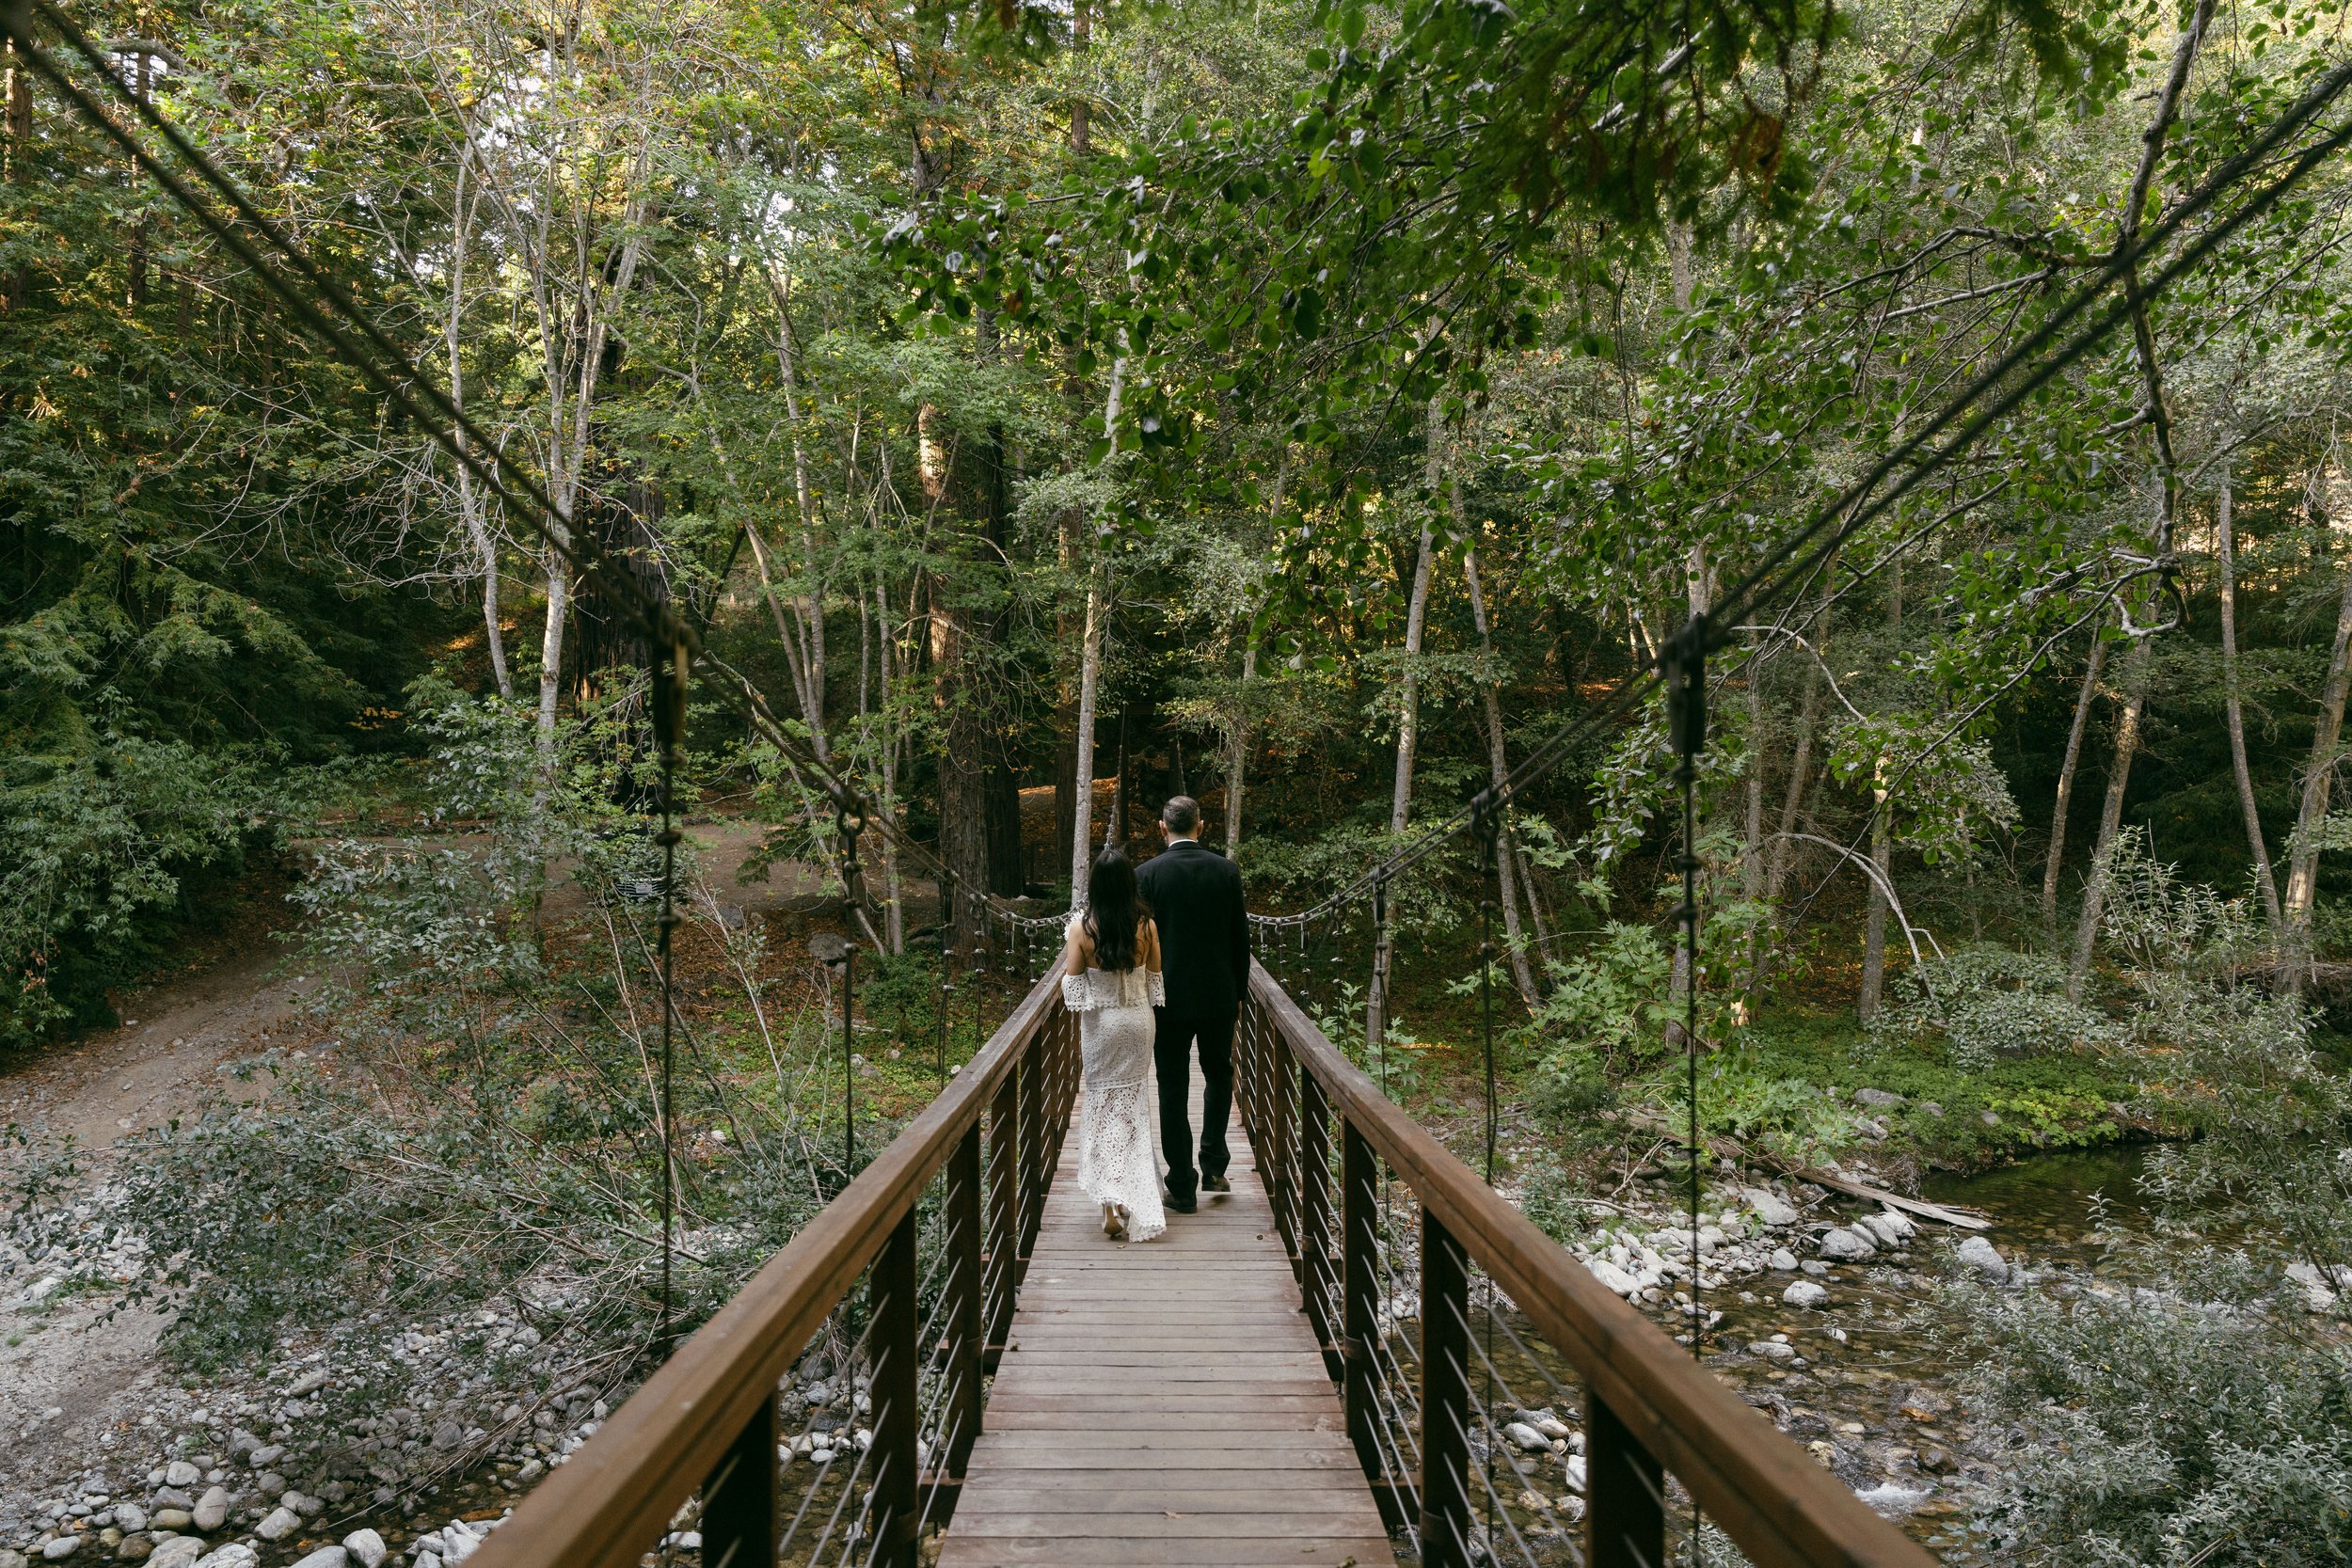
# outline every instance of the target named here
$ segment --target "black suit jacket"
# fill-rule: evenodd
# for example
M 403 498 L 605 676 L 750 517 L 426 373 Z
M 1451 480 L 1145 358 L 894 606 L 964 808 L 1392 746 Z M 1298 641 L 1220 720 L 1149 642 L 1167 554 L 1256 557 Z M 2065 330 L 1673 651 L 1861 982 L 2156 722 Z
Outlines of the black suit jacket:
M 1233 1017 L 1247 990 L 1250 958 L 1250 939 L 1241 873 L 1223 854 L 1192 841 L 1178 840 L 1138 869 L 1141 895 L 1153 912 L 1160 935 L 1168 1011 L 1182 1017 L 1209 1019 Z

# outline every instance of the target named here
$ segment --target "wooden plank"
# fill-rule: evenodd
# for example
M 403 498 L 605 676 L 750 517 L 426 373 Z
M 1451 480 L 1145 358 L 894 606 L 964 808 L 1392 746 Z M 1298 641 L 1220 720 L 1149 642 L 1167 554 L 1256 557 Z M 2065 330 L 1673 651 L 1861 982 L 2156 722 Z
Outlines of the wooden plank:
M 1008 1410 L 999 1418 L 992 1401 L 986 1421 L 991 1430 L 1028 1430 L 1067 1431 L 1077 1425 L 1103 1430 L 1163 1430 L 1189 1419 L 1213 1422 L 1218 1433 L 1237 1432 L 1259 1433 L 1317 1430 L 1302 1421 L 1301 1412 L 1290 1410 L 1161 1411 L 1157 1413 L 1131 1411 Z M 1340 1416 L 1333 1415 L 1328 1430 L 1334 1433 L 1344 1432 Z
M 1006 1512 L 1074 1514 L 1096 1522 L 1129 1514 L 1186 1516 L 1319 1511 L 1333 1515 L 1372 1509 L 1362 1485 L 1337 1485 L 1338 1478 L 1326 1476 L 1323 1487 L 1232 1485 L 1221 1487 L 1137 1485 L 1136 1476 L 1120 1472 L 1088 1472 L 1084 1481 L 1066 1480 L 1065 1483 L 1016 1500 L 1000 1490 L 959 1503 L 958 1517 L 975 1519 Z
M 1100 1442 L 1063 1441 L 1064 1433 L 1015 1432 L 990 1435 L 1006 1439 L 990 1447 L 985 1462 L 989 1469 L 1048 1469 L 1064 1476 L 1115 1475 L 1132 1479 L 1157 1470 L 1202 1476 L 1230 1471 L 1291 1470 L 1328 1472 L 1338 1468 L 1352 1478 L 1356 1472 L 1351 1450 L 1339 1444 L 1310 1448 L 1287 1442 L 1278 1447 L 1205 1448 L 1194 1434 L 1184 1434 L 1182 1441 L 1152 1442 L 1153 1433 L 1104 1433 Z
M 1136 1540 L 1107 1534 L 1090 1538 L 990 1537 L 963 1536 L 951 1528 L 939 1558 L 939 1568 L 1367 1568 L 1394 1561 L 1387 1537 L 1375 1534 L 1305 1542 L 1291 1538 L 1217 1541 Z
M 1375 1503 L 1346 1437 L 1336 1391 L 1325 1369 L 1250 1161 L 1233 1167 L 1234 1194 L 1191 1216 L 1172 1216 L 1165 1238 L 1122 1245 L 1108 1241 L 1072 1180 L 1076 1133 L 1073 1129 L 971 1461 L 938 1561 L 941 1568 L 1009 1568 L 1014 1564 L 1157 1565 L 1299 1564 L 1394 1568 Z
M 1089 1513 L 1025 1512 L 998 1514 L 976 1514 L 962 1532 L 982 1537 L 1102 1539 L 1113 1528 L 1126 1540 L 1314 1539 L 1369 1530 L 1366 1517 L 1374 1513 L 1368 1492 L 1353 1509 L 1282 1509 L 1265 1513 L 1184 1513 L 1175 1510 L 1139 1509 L 1122 1515 L 1114 1512 Z M 961 1527 L 963 1515 L 960 1505 L 957 1523 Z

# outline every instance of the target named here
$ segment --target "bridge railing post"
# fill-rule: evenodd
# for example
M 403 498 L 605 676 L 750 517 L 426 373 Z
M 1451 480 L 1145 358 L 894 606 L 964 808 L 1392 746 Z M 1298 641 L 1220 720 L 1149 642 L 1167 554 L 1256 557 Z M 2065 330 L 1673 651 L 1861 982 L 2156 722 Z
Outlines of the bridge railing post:
M 976 1122 L 959 1140 L 947 1166 L 946 1224 L 952 1259 L 947 1285 L 946 1343 L 939 1372 L 949 1389 L 948 1407 L 943 1424 L 944 1450 L 932 1458 L 933 1466 L 953 1482 L 962 1480 L 978 1429 L 985 1329 L 981 1129 Z
M 1044 1185 L 1050 1174 L 1045 1165 L 1045 1096 L 1042 1079 L 1047 1066 L 1042 1040 L 1033 1040 L 1021 1052 L 1016 1068 L 1019 1166 L 1017 1259 L 1014 1281 L 1016 1288 L 1031 1256 L 1041 1217 Z
M 887 1568 L 915 1568 L 919 1486 L 917 1446 L 922 1416 L 919 1402 L 918 1210 L 912 1206 L 896 1226 L 872 1267 L 868 1284 L 874 1355 L 869 1390 L 873 1417 L 871 1459 L 872 1495 L 868 1505 L 877 1544 L 871 1560 Z
M 1378 1324 L 1377 1222 L 1377 1170 L 1372 1148 L 1354 1125 L 1342 1117 L 1342 1225 L 1341 1273 L 1343 1392 L 1346 1429 L 1366 1479 L 1374 1485 L 1387 1528 L 1400 1530 L 1407 1522 L 1399 1489 L 1412 1484 L 1410 1477 L 1391 1476 L 1378 1438 L 1379 1423 L 1386 1418 L 1375 1395 Z
M 1600 1399 L 1588 1391 L 1586 1405 L 1588 1568 L 1656 1568 L 1664 1561 L 1665 1503 L 1661 1466 Z
M 1295 1277 L 1303 1277 L 1296 1213 L 1298 1184 L 1296 1131 L 1294 1123 L 1297 1068 L 1292 1050 L 1278 1030 L 1270 1033 L 1263 1074 L 1267 1102 L 1266 1116 L 1271 1170 L 1266 1188 L 1278 1227 Z
M 1420 1531 L 1422 1568 L 1468 1568 L 1471 1557 L 1468 1434 L 1471 1420 L 1468 1372 L 1468 1271 L 1464 1251 L 1425 1205 L 1421 1212 L 1422 1283 L 1422 1402 Z
M 1319 1083 L 1301 1066 L 1294 1068 L 1299 1111 L 1296 1167 L 1299 1218 L 1298 1250 L 1305 1307 L 1319 1347 L 1329 1361 L 1335 1348 L 1329 1241 L 1331 1212 L 1330 1114 L 1327 1100 Z
M 702 1560 L 714 1568 L 772 1568 L 782 1521 L 778 1447 L 781 1432 L 778 1393 L 772 1388 L 704 1485 L 700 1531 L 704 1542 Z
M 1017 1282 L 1020 1216 L 1019 1211 L 1020 1156 L 1018 1089 L 1015 1074 L 1008 1073 L 996 1086 L 989 1111 L 984 1275 L 986 1281 L 984 1365 L 992 1370 L 1008 1338 L 1014 1311 Z

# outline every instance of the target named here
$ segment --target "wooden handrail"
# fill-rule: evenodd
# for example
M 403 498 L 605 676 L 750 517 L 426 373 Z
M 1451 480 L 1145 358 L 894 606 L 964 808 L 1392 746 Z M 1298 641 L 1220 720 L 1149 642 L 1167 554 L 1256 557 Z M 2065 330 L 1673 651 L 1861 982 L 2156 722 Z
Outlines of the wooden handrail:
M 1587 1269 L 1415 1122 L 1338 1051 L 1263 967 L 1253 965 L 1249 996 L 1347 1130 L 1359 1136 L 1416 1196 L 1451 1243 L 1485 1271 L 1584 1381 L 1592 1395 L 1654 1461 L 1681 1479 L 1691 1495 L 1759 1568 L 1933 1568 L 1931 1556 L 1870 1509 L 1640 1313 L 1599 1283 Z M 1594 1519 L 1602 1513 L 1597 1474 Z M 1616 1559 L 1597 1546 L 1596 1560 Z
M 477 1568 L 632 1568 L 670 1528 L 678 1508 L 700 1491 L 768 1402 L 812 1337 L 878 1257 L 981 1116 L 1058 1004 L 1058 973 L 1041 978 L 973 1060 L 892 1143 L 640 1387 L 586 1443 L 532 1490 L 471 1560 Z

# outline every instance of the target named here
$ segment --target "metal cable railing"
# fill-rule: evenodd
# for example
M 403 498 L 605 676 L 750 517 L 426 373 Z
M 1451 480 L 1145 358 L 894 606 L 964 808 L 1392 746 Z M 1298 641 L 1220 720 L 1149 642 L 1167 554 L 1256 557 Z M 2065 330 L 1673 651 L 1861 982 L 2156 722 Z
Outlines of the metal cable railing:
M 660 1562 L 698 1560 L 707 1568 L 912 1568 L 951 1518 L 983 1413 L 986 1386 L 1003 1345 L 1072 1112 L 1078 1073 L 1075 1029 L 1052 975 L 1037 984 L 986 1045 L 918 1117 L 578 1450 L 523 1500 L 511 1522 L 482 1547 L 480 1568 L 628 1568 L 652 1552 Z
M 1430 1568 L 1504 1563 L 1523 1568 L 1661 1568 L 1688 1535 L 1695 1504 L 1759 1567 L 1926 1568 L 1927 1553 L 1864 1505 L 1419 1127 L 1328 1041 L 1263 967 L 1256 968 L 1237 1043 L 1237 1101 L 1302 1298 L 1342 1396 L 1348 1434 L 1390 1528 Z

